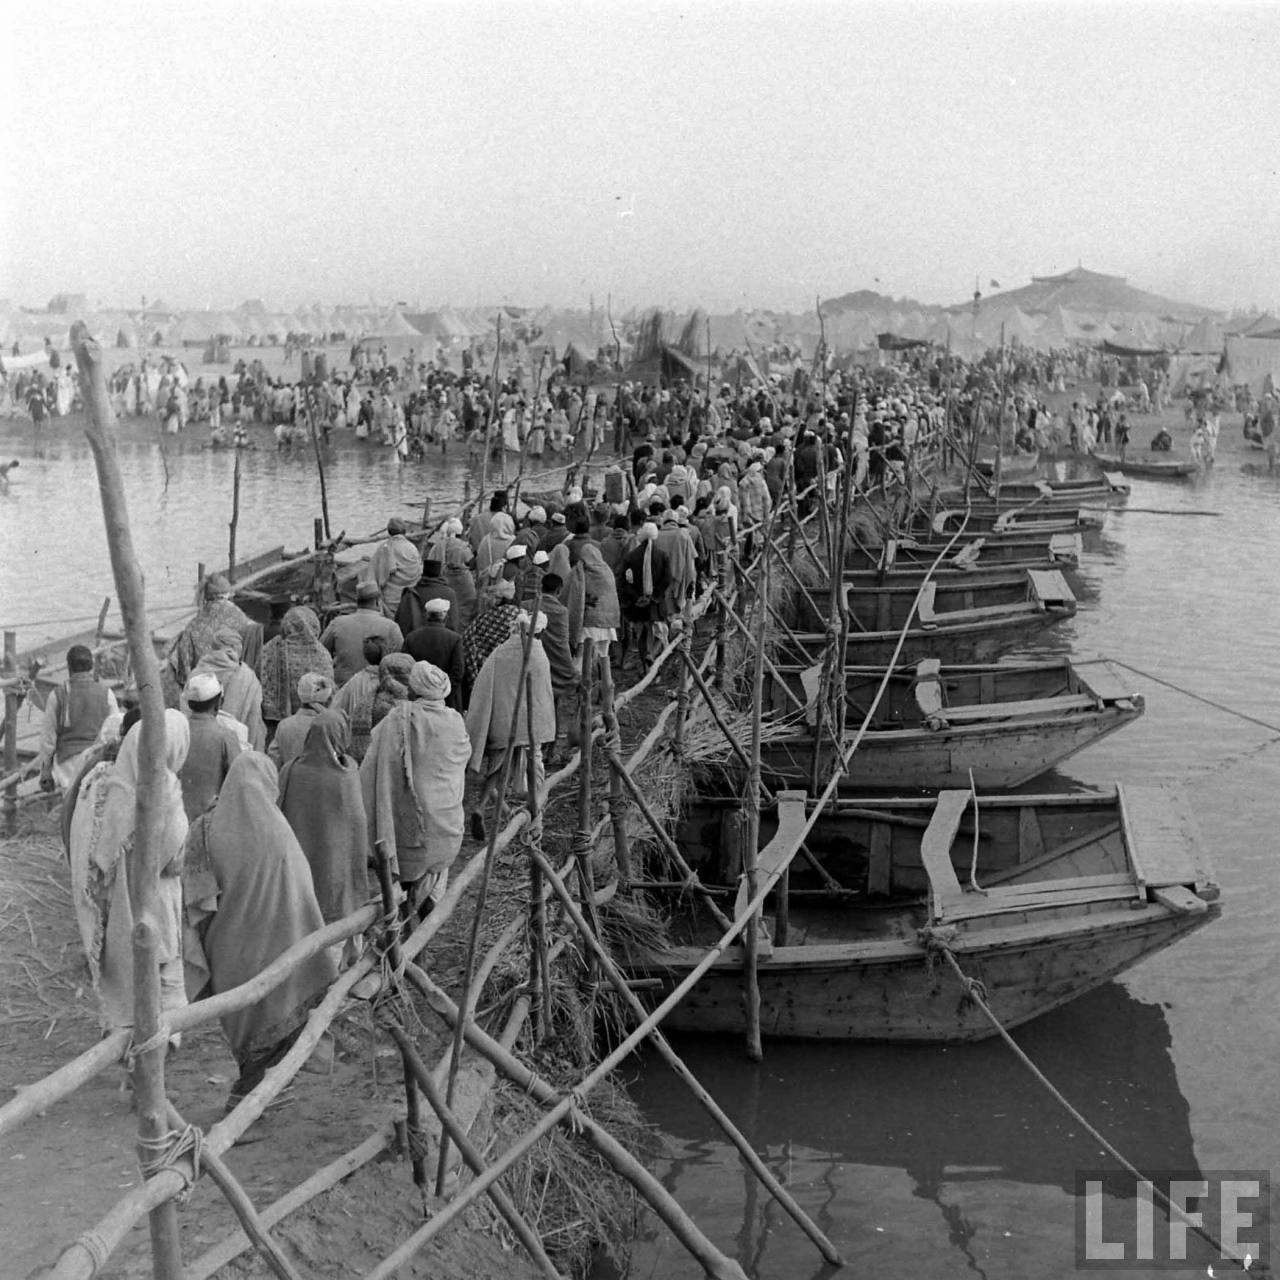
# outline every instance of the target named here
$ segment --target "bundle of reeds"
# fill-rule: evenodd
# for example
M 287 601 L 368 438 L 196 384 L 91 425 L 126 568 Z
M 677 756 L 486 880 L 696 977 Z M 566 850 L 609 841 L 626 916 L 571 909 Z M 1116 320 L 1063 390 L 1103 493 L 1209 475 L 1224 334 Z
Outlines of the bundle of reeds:
M 690 765 L 727 765 L 739 761 L 726 734 L 707 711 L 697 707 L 685 723 L 683 746 L 685 762 Z M 743 744 L 751 742 L 753 715 L 750 710 L 739 710 L 720 698 L 716 705 L 721 719 L 736 742 Z M 796 732 L 797 718 L 792 716 L 771 715 L 762 717 L 760 727 L 760 742 L 764 745 L 787 738 Z
M 566 1275 L 585 1276 L 602 1250 L 610 1256 L 619 1274 L 625 1273 L 629 1242 L 636 1238 L 640 1203 L 635 1191 L 587 1144 L 573 1139 L 559 1127 L 537 1143 L 503 1180 L 517 1208 L 542 1240 L 553 1261 Z M 643 1160 L 656 1151 L 656 1138 L 623 1088 L 607 1080 L 590 1092 L 586 1104 L 592 1119 L 607 1129 L 616 1140 Z M 503 1149 L 530 1129 L 543 1114 L 541 1106 L 513 1084 L 499 1081 L 492 1146 L 483 1155 Z M 505 1225 L 495 1219 L 495 1231 L 506 1232 Z M 546 1076 L 548 1064 L 539 1063 L 539 1070 Z

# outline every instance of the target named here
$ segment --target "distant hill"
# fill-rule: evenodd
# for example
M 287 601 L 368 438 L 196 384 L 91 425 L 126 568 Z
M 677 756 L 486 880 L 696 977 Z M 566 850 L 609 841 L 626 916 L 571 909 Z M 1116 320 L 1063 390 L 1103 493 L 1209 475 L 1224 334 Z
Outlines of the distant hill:
M 869 289 L 861 289 L 833 298 L 822 300 L 822 312 L 826 315 L 839 315 L 849 311 L 900 310 L 912 310 L 925 309 L 927 305 L 910 298 L 897 299 Z

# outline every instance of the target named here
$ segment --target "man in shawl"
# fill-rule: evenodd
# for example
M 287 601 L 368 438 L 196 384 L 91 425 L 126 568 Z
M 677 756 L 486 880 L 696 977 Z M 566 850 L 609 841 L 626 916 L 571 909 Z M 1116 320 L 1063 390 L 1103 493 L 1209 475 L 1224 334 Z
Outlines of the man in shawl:
M 666 556 L 669 568 L 669 582 L 662 601 L 662 611 L 665 618 L 680 615 L 697 582 L 696 558 L 692 541 L 681 526 L 674 511 L 666 510 L 663 515 L 655 545 L 655 549 Z
M 133 917 L 128 878 L 138 874 L 135 845 L 140 729 L 136 725 L 125 737 L 114 765 L 106 766 L 83 784 L 69 829 L 72 900 L 99 1006 L 103 1030 L 133 1026 Z M 187 1005 L 182 959 L 182 855 L 188 826 L 178 774 L 186 758 L 190 734 L 185 716 L 170 708 L 164 716 L 164 767 L 158 796 L 152 797 L 159 810 L 157 840 L 151 854 L 160 869 L 156 916 L 162 1013 L 169 1014 Z M 169 1039 L 176 1048 L 177 1035 Z
M 184 808 L 188 820 L 193 820 L 206 810 L 216 798 L 234 761 L 244 749 L 244 744 L 227 722 L 220 718 L 222 691 L 215 674 L 205 672 L 192 675 L 182 694 L 187 706 L 189 722 L 189 747 L 179 773 Z
M 417 547 L 407 536 L 407 523 L 398 517 L 393 517 L 387 524 L 388 538 L 377 547 L 369 561 L 366 579 L 374 582 L 380 590 L 384 615 L 389 618 L 395 617 L 403 591 L 418 581 L 422 572 L 422 557 Z
M 386 651 L 395 651 L 403 643 L 403 634 L 397 623 L 382 613 L 382 594 L 374 581 L 359 582 L 356 589 L 357 607 L 354 612 L 335 616 L 321 634 L 318 641 L 333 656 L 333 676 L 336 687 L 341 689 L 364 664 L 364 643 L 371 635 L 384 639 Z
M 94 656 L 87 646 L 77 644 L 69 647 L 66 657 L 68 680 L 53 690 L 46 701 L 36 761 L 40 767 L 40 785 L 43 790 L 52 790 L 56 785 L 65 792 L 80 770 L 86 756 L 93 747 L 103 722 L 119 711 L 114 694 L 108 685 L 94 676 Z
M 240 636 L 242 656 L 251 668 L 256 667 L 261 648 L 262 625 L 252 621 L 230 598 L 232 588 L 226 577 L 215 573 L 205 581 L 202 590 L 203 601 L 198 613 L 173 643 L 162 666 L 162 687 L 167 705 L 176 706 L 187 680 L 205 654 L 214 648 L 217 634 L 230 628 Z
M 497 583 L 492 589 L 493 603 L 479 615 L 463 635 L 466 681 L 469 687 L 473 685 L 485 660 L 494 649 L 509 637 L 516 626 L 520 611 L 514 602 L 515 584 L 504 580 Z
M 656 548 L 657 526 L 647 521 L 640 527 L 638 545 L 624 558 L 618 580 L 618 596 L 622 613 L 636 633 L 637 648 L 642 667 L 646 667 L 662 646 L 665 626 L 662 601 L 671 583 L 667 556 Z
M 267 753 L 279 769 L 301 753 L 312 723 L 324 710 L 334 697 L 335 687 L 331 679 L 319 673 L 307 672 L 299 679 L 296 691 L 298 709 L 279 723 Z
M 278 779 L 275 765 L 264 755 L 252 750 L 235 759 L 215 806 L 194 821 L 187 839 L 182 881 L 187 926 L 184 953 L 188 995 L 194 1000 L 207 990 L 214 995 L 249 982 L 293 945 L 324 926 L 308 861 L 278 805 Z M 337 975 L 337 967 L 330 952 L 317 954 L 293 969 L 285 980 L 248 1008 L 224 1015 L 220 1021 L 240 1071 L 228 1099 L 228 1110 L 242 1100 L 284 1056 L 303 1028 L 308 1014 Z
M 472 516 L 467 533 L 467 539 L 473 552 L 477 554 L 481 542 L 491 529 L 493 514 L 506 512 L 508 501 L 506 489 L 495 490 L 491 497 L 488 512 L 483 512 L 478 509 Z
M 279 805 L 310 865 L 316 897 L 326 924 L 342 918 L 364 906 L 369 897 L 367 866 L 369 855 L 368 832 L 358 765 L 345 752 L 350 740 L 350 727 L 344 712 L 324 709 L 311 720 L 302 749 L 279 773 Z
M 615 573 L 606 562 L 601 548 L 591 543 L 579 548 L 578 559 L 567 577 L 567 592 L 562 589 L 568 613 L 568 637 L 571 650 L 576 653 L 584 637 L 591 637 L 599 651 L 607 654 L 609 645 L 617 639 L 617 629 L 622 623 Z M 553 573 L 550 565 L 547 573 Z
M 404 638 L 424 625 L 425 617 L 424 607 L 427 601 L 442 599 L 450 606 L 444 620 L 444 625 L 459 632 L 456 594 L 443 578 L 443 561 L 424 557 L 421 579 L 414 586 L 403 593 L 396 616 L 396 624 Z
M 465 675 L 465 657 L 461 635 L 446 625 L 452 603 L 447 599 L 438 598 L 425 601 L 422 606 L 424 619 L 423 625 L 409 634 L 404 642 L 403 651 L 417 662 L 426 662 L 442 670 L 448 677 L 452 687 L 445 703 L 456 710 L 462 711 L 462 688 Z
M 452 687 L 448 675 L 427 662 L 418 662 L 409 673 L 409 700 L 395 706 L 377 727 L 359 770 L 370 844 L 378 856 L 385 856 L 411 903 L 419 903 L 419 914 L 423 917 L 447 886 L 448 870 L 460 851 L 464 827 L 463 801 L 466 765 L 472 749 L 461 714 L 446 705 Z
M 319 619 L 313 610 L 306 606 L 294 606 L 285 613 L 281 625 L 281 632 L 264 646 L 260 666 L 260 680 L 262 687 L 262 715 L 270 731 L 299 708 L 298 687 L 301 679 L 308 674 L 320 675 L 332 684 L 334 674 L 332 657 L 327 649 L 321 645 Z
M 505 512 L 495 512 L 490 521 L 489 532 L 485 534 L 476 550 L 476 559 L 475 563 L 477 574 L 482 574 L 493 565 L 503 563 L 508 548 L 514 541 L 514 523 L 511 516 Z
M 262 715 L 262 689 L 256 675 L 241 659 L 242 640 L 234 630 L 222 630 L 215 635 L 213 648 L 200 660 L 193 674 L 211 673 L 217 677 L 222 691 L 221 712 L 242 724 L 247 732 L 247 744 L 256 751 L 265 751 L 266 731 Z
M 517 794 L 526 793 L 528 764 L 523 751 L 531 749 L 535 787 L 541 787 L 544 775 L 541 747 L 556 741 L 555 704 L 549 661 L 538 636 L 547 624 L 545 614 L 532 619 L 526 612 L 519 613 L 516 630 L 488 656 L 473 687 L 465 727 L 470 739 L 470 769 L 484 779 L 471 819 L 471 834 L 477 839 L 485 839 L 484 808 L 495 796 L 499 810 L 494 819 L 501 822 L 501 796 L 497 796 L 507 747 L 519 752 L 512 762 L 509 780 Z M 529 702 L 521 695 L 516 713 L 526 638 L 530 646 L 524 684 Z

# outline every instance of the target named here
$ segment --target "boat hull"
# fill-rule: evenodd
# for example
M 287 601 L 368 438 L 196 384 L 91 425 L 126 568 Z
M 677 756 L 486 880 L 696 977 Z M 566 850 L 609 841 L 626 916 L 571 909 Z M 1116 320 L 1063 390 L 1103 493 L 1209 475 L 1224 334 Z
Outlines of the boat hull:
M 1199 474 L 1202 468 L 1200 464 L 1190 460 L 1174 459 L 1142 459 L 1128 458 L 1121 460 L 1118 455 L 1102 455 L 1094 454 L 1095 459 L 1105 465 L 1113 467 L 1127 474 L 1148 478 L 1180 480 L 1189 479 Z
M 995 1034 L 992 1024 L 964 994 L 951 968 L 915 940 L 776 947 L 758 966 L 762 1034 L 771 1038 L 808 1040 L 949 1042 L 980 1040 Z M 1219 915 L 1216 905 L 1197 915 L 1180 915 L 1159 905 L 1133 906 L 1126 902 L 1052 927 L 1010 921 L 1007 927 L 985 931 L 981 940 L 952 942 L 951 948 L 965 974 L 983 983 L 991 1010 L 1005 1027 L 1015 1027 L 1084 995 Z M 716 962 L 664 1020 L 668 1029 L 745 1035 L 740 950 Z M 650 1007 L 657 1005 L 693 968 L 704 953 L 694 948 L 679 948 L 658 959 L 630 967 L 631 977 L 657 979 L 660 986 L 643 994 Z
M 839 785 L 840 793 L 856 791 L 929 790 L 969 786 L 971 779 L 981 790 L 1003 789 L 1022 785 L 1141 716 L 1142 708 L 1110 706 L 1075 717 L 1056 717 L 1034 722 L 1013 722 L 944 728 L 865 733 Z M 762 769 L 771 781 L 780 785 L 808 787 L 813 775 L 814 738 L 810 736 L 770 742 L 762 746 Z M 825 784 L 838 763 L 834 745 L 825 737 L 817 747 L 819 784 Z

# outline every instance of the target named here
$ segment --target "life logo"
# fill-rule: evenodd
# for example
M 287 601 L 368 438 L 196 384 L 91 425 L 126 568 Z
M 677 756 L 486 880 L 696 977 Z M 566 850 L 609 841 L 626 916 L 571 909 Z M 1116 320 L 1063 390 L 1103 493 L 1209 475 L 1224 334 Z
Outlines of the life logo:
M 1121 1169 L 1077 1171 L 1075 1183 L 1075 1250 L 1078 1270 L 1168 1270 L 1216 1277 L 1267 1270 L 1270 1262 L 1271 1185 L 1268 1170 L 1201 1171 L 1160 1171 L 1137 1176 Z

